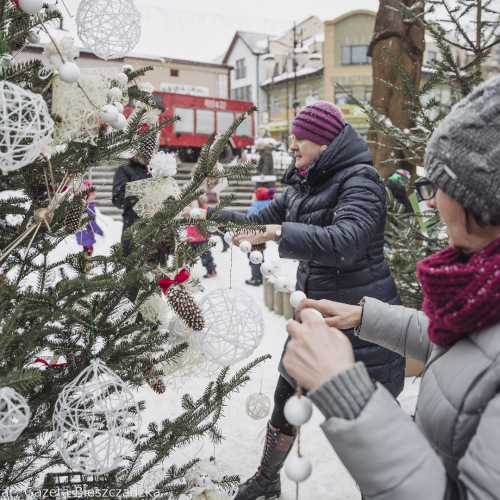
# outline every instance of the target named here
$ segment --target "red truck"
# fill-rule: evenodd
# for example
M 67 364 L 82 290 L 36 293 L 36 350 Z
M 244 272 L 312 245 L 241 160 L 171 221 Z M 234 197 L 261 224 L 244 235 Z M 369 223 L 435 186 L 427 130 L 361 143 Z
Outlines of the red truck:
M 247 110 L 254 103 L 247 101 L 235 100 L 162 92 L 154 92 L 153 96 L 157 103 L 165 108 L 165 112 L 160 115 L 160 120 L 178 114 L 182 119 L 164 128 L 160 138 L 160 147 L 170 152 L 178 151 L 180 161 L 197 161 L 202 146 L 212 132 L 223 133 L 233 122 L 237 115 Z M 252 114 L 241 124 L 233 135 L 220 157 L 221 163 L 229 163 L 235 155 L 242 157 L 243 149 L 254 144 L 255 130 L 254 118 Z

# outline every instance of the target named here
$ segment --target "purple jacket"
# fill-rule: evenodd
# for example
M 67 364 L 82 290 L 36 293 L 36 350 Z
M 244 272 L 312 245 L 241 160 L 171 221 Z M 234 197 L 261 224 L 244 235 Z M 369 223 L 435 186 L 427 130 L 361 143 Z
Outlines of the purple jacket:
M 95 220 L 95 203 L 90 203 L 87 209 L 87 213 L 92 219 L 83 230 L 77 232 L 76 237 L 78 244 L 84 246 L 89 246 L 93 245 L 96 241 L 94 237 L 95 232 L 96 233 L 102 236 L 103 232 L 101 228 L 100 228 Z

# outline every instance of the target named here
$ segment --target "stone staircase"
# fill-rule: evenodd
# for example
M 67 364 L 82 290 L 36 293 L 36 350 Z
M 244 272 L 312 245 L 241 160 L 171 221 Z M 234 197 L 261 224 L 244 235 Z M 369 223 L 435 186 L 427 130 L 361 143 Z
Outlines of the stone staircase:
M 103 215 L 110 216 L 117 220 L 121 220 L 122 211 L 113 206 L 111 199 L 112 193 L 113 178 L 118 165 L 103 165 L 101 166 L 92 168 L 88 177 L 97 190 L 96 197 L 96 203 Z M 222 199 L 229 194 L 234 194 L 238 197 L 232 205 L 233 210 L 245 213 L 250 205 L 253 192 L 256 186 L 250 179 L 238 182 L 229 178 L 229 185 L 221 194 Z M 195 163 L 179 163 L 177 173 L 174 177 L 177 182 L 181 187 L 190 180 L 190 173 Z M 278 169 L 275 173 L 278 179 L 275 188 L 278 194 L 282 193 L 285 188 L 279 182 L 285 170 Z

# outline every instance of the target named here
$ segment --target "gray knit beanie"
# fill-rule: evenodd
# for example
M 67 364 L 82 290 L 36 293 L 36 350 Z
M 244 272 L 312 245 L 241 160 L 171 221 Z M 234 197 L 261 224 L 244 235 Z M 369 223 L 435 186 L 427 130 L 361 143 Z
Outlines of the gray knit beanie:
M 425 157 L 425 167 L 428 178 L 440 189 L 471 212 L 487 222 L 500 223 L 500 76 L 495 76 L 479 86 L 470 94 L 456 104 L 432 135 L 427 146 Z

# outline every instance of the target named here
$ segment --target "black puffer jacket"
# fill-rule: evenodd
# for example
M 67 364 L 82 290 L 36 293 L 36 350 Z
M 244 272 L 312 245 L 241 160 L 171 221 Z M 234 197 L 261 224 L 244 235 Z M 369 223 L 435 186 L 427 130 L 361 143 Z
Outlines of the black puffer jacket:
M 282 224 L 282 232 L 279 247 L 280 257 L 299 260 L 296 289 L 304 291 L 310 299 L 327 299 L 357 305 L 364 296 L 374 297 L 384 302 L 395 304 L 401 304 L 394 282 L 384 258 L 383 252 L 386 211 L 384 184 L 378 173 L 372 166 L 372 160 L 366 143 L 351 126 L 347 125 L 322 154 L 309 165 L 304 179 L 295 167 L 294 160 L 281 181 L 289 187 L 284 193 L 257 213 L 249 216 L 249 220 L 266 224 Z M 380 346 L 366 342 L 356 337 L 352 331 L 346 331 L 353 345 L 356 359 L 364 362 L 372 378 L 382 383 L 396 396 L 403 389 L 405 360 L 399 355 Z M 280 363 L 280 373 L 291 383 L 295 385 L 284 369 Z M 220 216 L 235 218 L 234 213 L 223 212 Z

